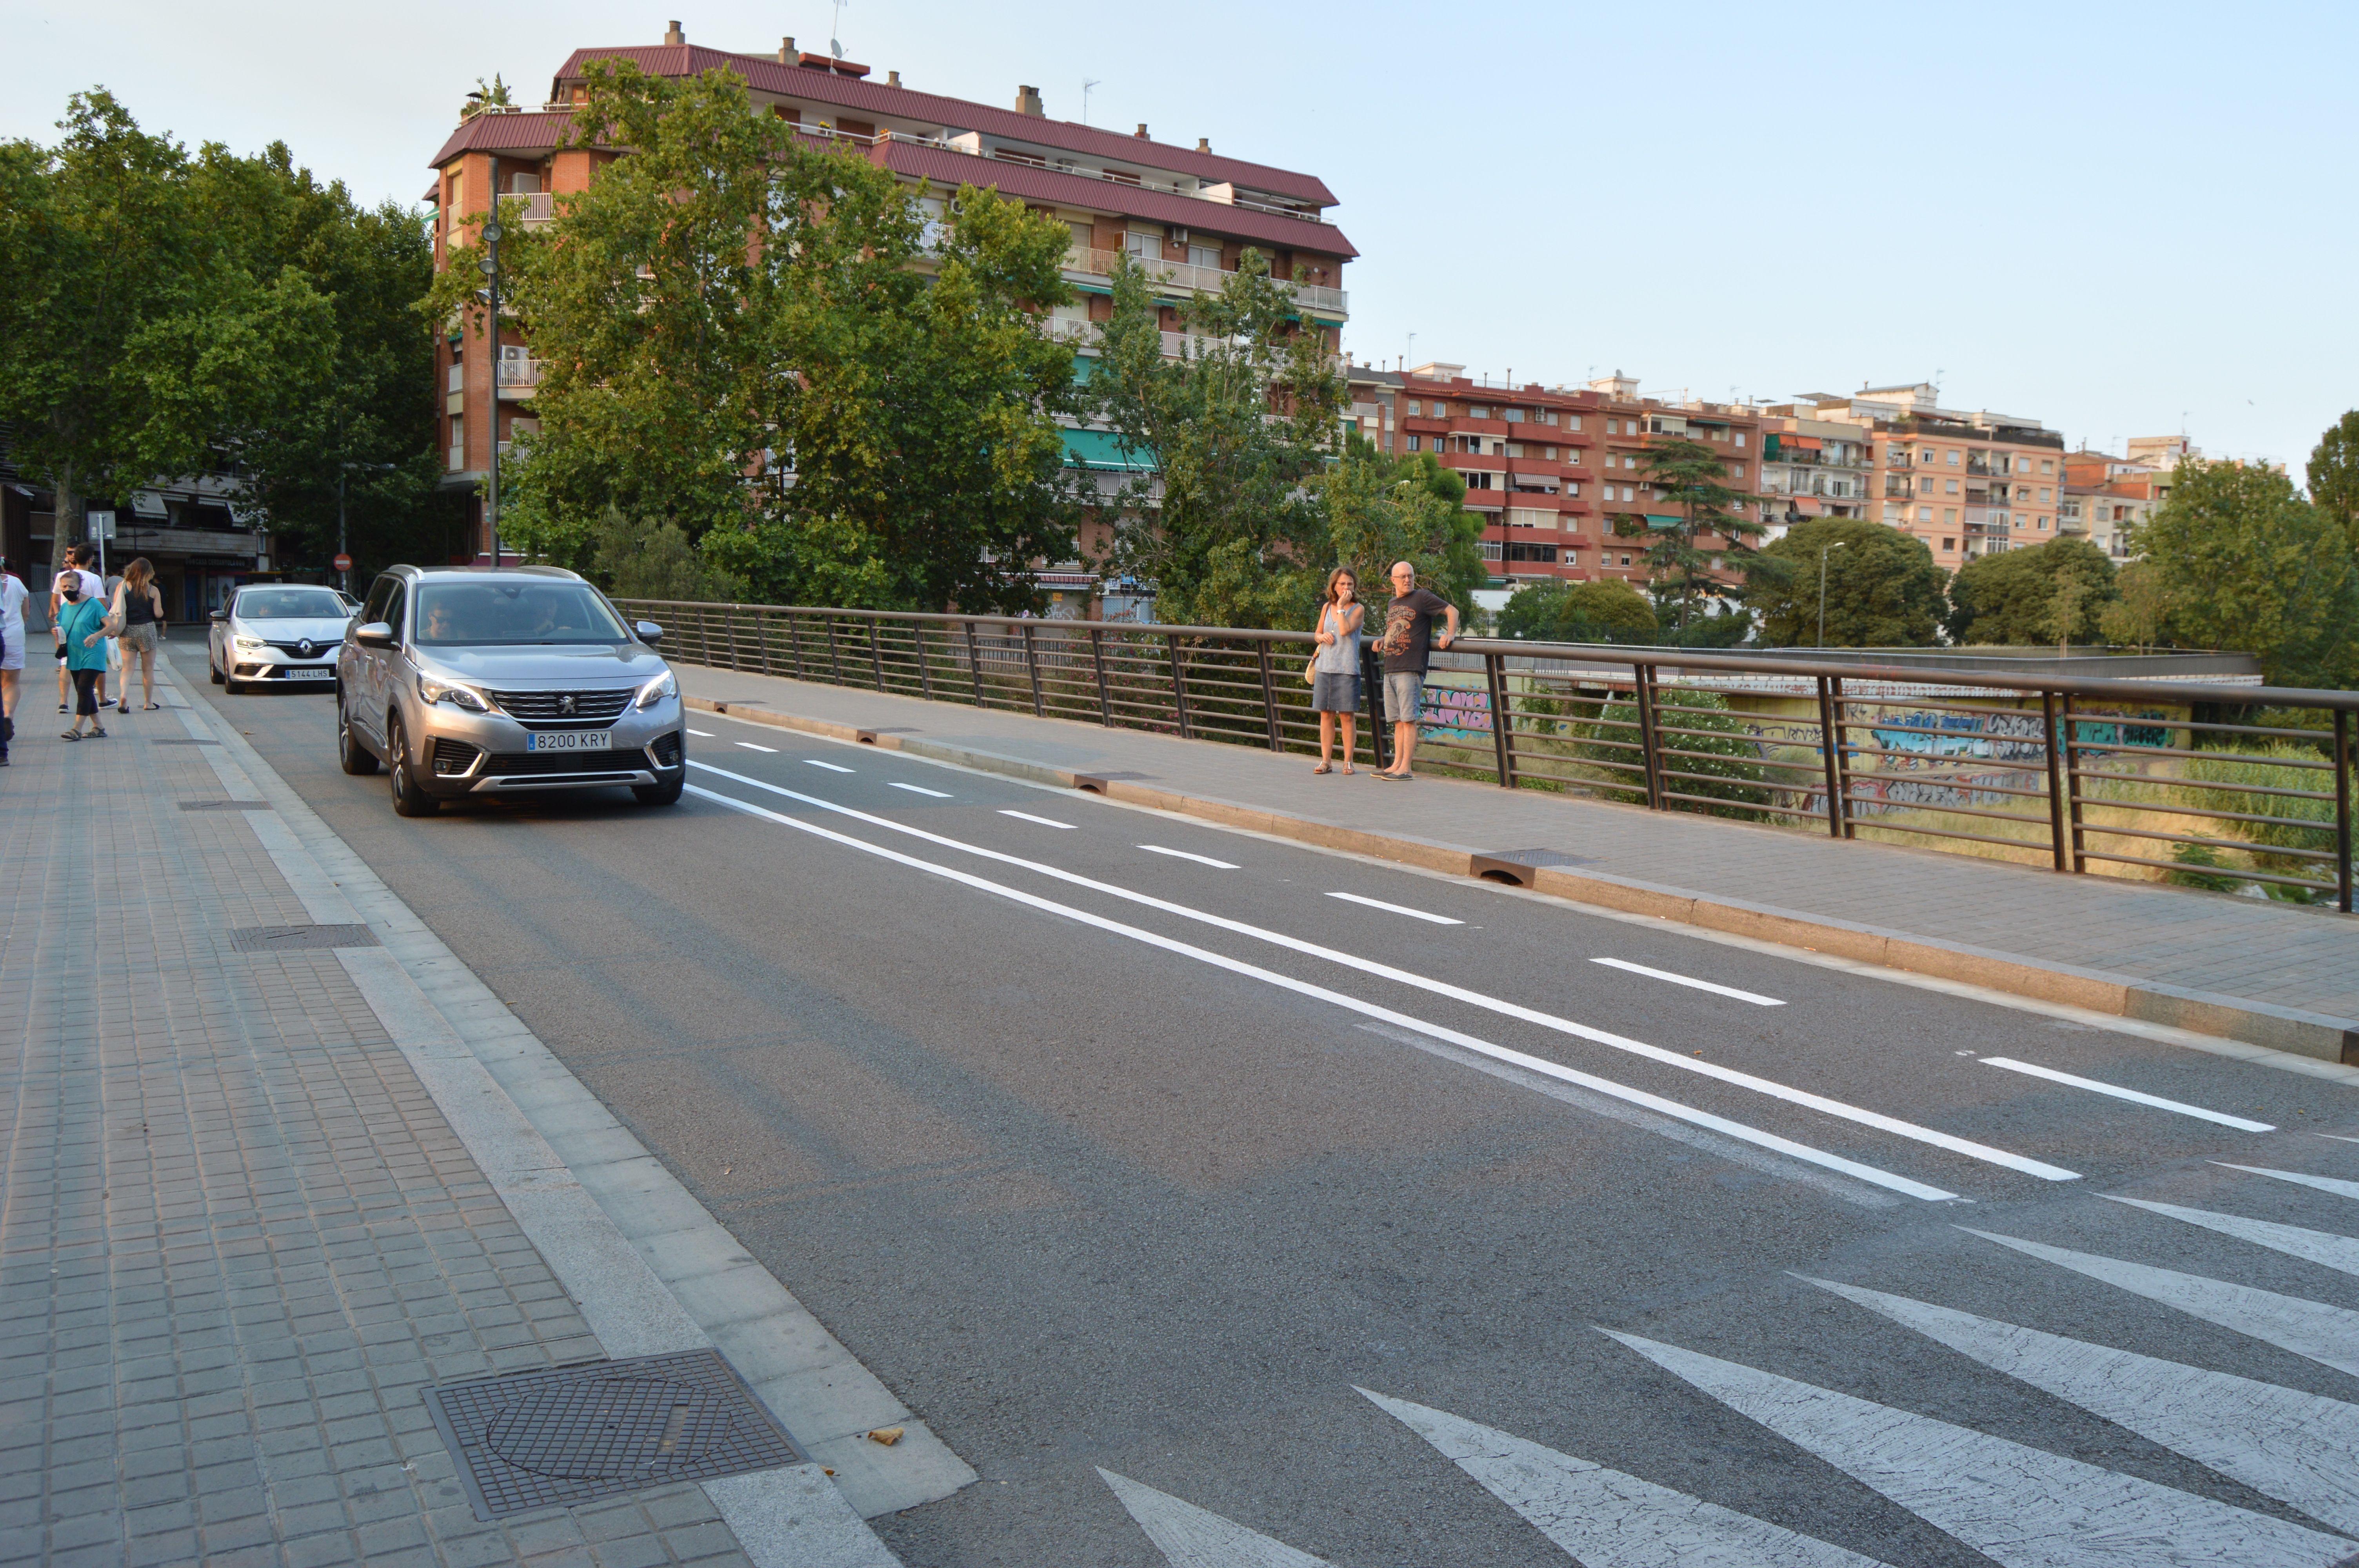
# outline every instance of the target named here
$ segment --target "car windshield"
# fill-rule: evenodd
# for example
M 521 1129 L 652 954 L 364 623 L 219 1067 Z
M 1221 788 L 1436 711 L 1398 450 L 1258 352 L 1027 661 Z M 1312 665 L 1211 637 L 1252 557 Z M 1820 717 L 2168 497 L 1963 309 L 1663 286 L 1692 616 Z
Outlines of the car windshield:
M 415 641 L 430 645 L 613 643 L 629 641 L 629 635 L 593 589 L 580 581 L 495 580 L 423 583 L 418 590 Z
M 244 620 L 306 619 L 343 619 L 350 613 L 332 591 L 324 589 L 288 588 L 247 590 L 238 598 L 234 613 Z

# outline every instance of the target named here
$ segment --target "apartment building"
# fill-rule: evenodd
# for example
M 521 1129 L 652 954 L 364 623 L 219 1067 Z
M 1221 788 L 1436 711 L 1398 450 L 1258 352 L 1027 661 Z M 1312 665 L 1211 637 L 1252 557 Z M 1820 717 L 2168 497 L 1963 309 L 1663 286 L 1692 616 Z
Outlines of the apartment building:
M 1759 491 L 1766 543 L 1782 537 L 1793 524 L 1819 516 L 1859 518 L 1867 515 L 1874 472 L 1872 439 L 1857 424 L 1818 418 L 1816 401 L 1769 406 L 1762 413 Z
M 944 198 L 964 183 L 991 188 L 1070 226 L 1073 238 L 1064 275 L 1082 298 L 1044 326 L 1089 353 L 1099 323 L 1110 318 L 1113 258 L 1126 255 L 1157 276 L 1167 353 L 1183 350 L 1179 306 L 1197 289 L 1216 290 L 1253 247 L 1292 288 L 1302 325 L 1338 350 L 1348 310 L 1343 267 L 1358 253 L 1326 215 L 1337 199 L 1318 177 L 1216 154 L 1201 136 L 1192 147 L 1154 139 L 1144 124 L 1130 134 L 1050 118 L 1037 87 L 1018 86 L 1008 109 L 917 90 L 891 70 L 880 83 L 867 66 L 798 49 L 790 38 L 775 52 L 745 53 L 690 45 L 676 22 L 659 45 L 575 49 L 555 73 L 546 105 L 535 112 L 484 111 L 463 120 L 433 157 L 436 266 L 447 265 L 453 239 L 467 244 L 491 190 L 520 198 L 523 223 L 550 222 L 556 196 L 586 189 L 597 166 L 616 152 L 560 146 L 589 60 L 627 58 L 650 75 L 683 78 L 723 68 L 742 76 L 756 106 L 791 123 L 810 146 L 844 147 Z M 496 451 L 538 426 L 531 396 L 539 376 L 528 345 L 512 324 L 504 324 L 497 343 L 454 335 L 438 350 L 448 440 L 445 483 L 473 492 Z M 1120 460 L 1102 431 L 1074 430 L 1067 438 L 1073 463 L 1087 470 L 1118 468 Z
M 1465 481 L 1465 506 L 1485 519 L 1481 546 L 1495 589 L 1507 590 L 1527 582 L 1612 577 L 1643 583 L 1647 576 L 1643 541 L 1615 536 L 1610 518 L 1656 507 L 1666 524 L 1675 514 L 1644 481 L 1645 452 L 1669 438 L 1692 438 L 1725 449 L 1732 485 L 1750 489 L 1758 455 L 1759 417 L 1742 406 L 1641 397 L 1636 379 L 1612 375 L 1582 387 L 1506 384 L 1467 375 L 1463 365 L 1432 361 L 1402 373 L 1348 365 L 1352 424 L 1380 450 L 1394 455 L 1431 454 Z
M 2065 459 L 2066 490 L 2059 527 L 2065 535 L 2086 538 L 2118 561 L 2135 557 L 2125 537 L 2127 531 L 2147 521 L 2169 492 L 2171 473 L 2181 458 L 2201 456 L 2182 438 L 2133 438 L 2127 459 L 2082 449 Z

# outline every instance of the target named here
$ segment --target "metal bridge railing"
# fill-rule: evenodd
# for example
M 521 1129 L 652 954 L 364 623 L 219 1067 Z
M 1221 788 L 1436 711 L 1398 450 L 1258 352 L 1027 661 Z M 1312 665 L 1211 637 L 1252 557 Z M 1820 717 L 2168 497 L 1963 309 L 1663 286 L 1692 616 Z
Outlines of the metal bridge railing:
M 1435 657 L 1418 751 L 1421 762 L 1514 788 L 1537 789 L 2046 865 L 2058 871 L 2148 876 L 2353 910 L 2353 733 L 2359 693 L 2165 680 L 2086 678 L 1758 654 L 1463 638 Z M 1319 725 L 1303 673 L 1316 645 L 1309 633 L 624 599 L 617 606 L 666 626 L 666 654 L 688 663 L 1284 751 L 1316 750 Z M 1364 672 L 1358 759 L 1384 766 L 1389 748 L 1374 654 Z

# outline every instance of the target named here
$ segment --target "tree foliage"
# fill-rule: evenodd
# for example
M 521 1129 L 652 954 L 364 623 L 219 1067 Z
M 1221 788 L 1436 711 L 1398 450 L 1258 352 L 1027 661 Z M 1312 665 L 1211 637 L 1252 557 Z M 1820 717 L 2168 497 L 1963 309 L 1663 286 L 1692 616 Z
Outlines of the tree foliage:
M 1611 514 L 1612 526 L 1619 536 L 1645 539 L 1650 587 L 1659 608 L 1678 607 L 1668 619 L 1674 629 L 1685 631 L 1706 613 L 1703 600 L 1737 597 L 1738 588 L 1717 572 L 1727 557 L 1748 557 L 1764 527 L 1749 514 L 1750 493 L 1729 483 L 1727 462 L 1708 444 L 1678 438 L 1647 449 L 1642 472 L 1658 503 L 1678 508 L 1677 521 L 1660 524 L 1643 512 Z M 1723 543 L 1705 548 L 1704 536 L 1717 535 Z
M 1843 647 L 1926 647 L 1935 644 L 1945 611 L 1948 578 L 1923 540 L 1900 529 L 1856 518 L 1817 517 L 1799 522 L 1747 562 L 1746 601 L 1760 618 L 1760 640 L 1770 646 L 1812 646 L 1821 643 L 1821 569 L 1825 569 L 1823 644 Z
M 2352 410 L 2327 429 L 2311 454 L 2306 468 L 2310 502 L 2343 529 L 2354 554 L 2359 554 L 2359 410 Z
M 2030 646 L 2050 641 L 2093 643 L 2099 640 L 2104 611 L 2115 597 L 2114 563 L 2103 549 L 2082 538 L 2059 538 L 2044 544 L 1984 556 L 1963 566 L 1951 581 L 1950 634 L 1956 643 Z M 2058 609 L 2068 600 L 2070 613 L 2060 625 L 2056 619 Z M 2060 593 L 2060 583 L 2068 578 L 2072 585 Z
M 2285 475 L 2263 467 L 2189 459 L 2178 466 L 2170 498 L 2129 539 L 2159 576 L 2156 591 L 2167 600 L 2166 637 L 2180 646 L 2251 650 L 2259 655 L 2270 684 L 2340 687 L 2359 683 L 2359 561 L 2344 531 L 2326 511 L 2300 496 Z
M 1647 597 L 1619 579 L 1601 579 L 1578 581 L 1558 580 L 1527 585 L 1516 590 L 1499 614 L 1497 633 L 1501 637 L 1560 642 L 1653 643 L 1661 631 L 1657 614 Z
M 538 435 L 523 438 L 504 475 L 505 530 L 549 558 L 591 566 L 607 512 L 675 525 L 712 563 L 767 600 L 885 608 L 1015 610 L 1036 607 L 1038 565 L 1070 557 L 1075 515 L 1056 416 L 1073 406 L 1072 354 L 1038 331 L 1038 312 L 1069 297 L 1059 270 L 1069 231 L 988 191 L 962 188 L 936 221 L 928 200 L 850 148 L 821 151 L 800 143 L 788 121 L 754 113 L 742 78 L 720 69 L 689 81 L 646 76 L 628 61 L 592 62 L 571 133 L 586 146 L 631 149 L 602 164 L 586 191 L 559 198 L 556 221 L 503 243 L 504 295 L 542 361 Z M 483 331 L 472 263 L 454 259 L 429 308 Z

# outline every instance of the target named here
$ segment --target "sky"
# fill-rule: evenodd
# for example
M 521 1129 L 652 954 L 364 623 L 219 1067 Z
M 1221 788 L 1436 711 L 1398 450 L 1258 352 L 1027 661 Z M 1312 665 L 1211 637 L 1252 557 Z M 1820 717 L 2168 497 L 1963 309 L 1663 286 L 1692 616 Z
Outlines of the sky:
M 1430 5 L 947 4 L 935 0 L 669 0 L 353 6 L 205 0 L 0 0 L 0 136 L 50 139 L 71 92 L 103 83 L 148 128 L 248 152 L 284 139 L 300 162 L 366 199 L 418 202 L 466 90 L 498 71 L 532 104 L 572 47 L 657 43 L 676 16 L 691 42 L 755 53 L 828 45 L 918 88 L 1004 105 L 1032 83 L 1055 118 L 1089 120 L 1319 175 L 1342 200 L 1332 215 L 1357 248 L 1344 346 L 1364 362 L 1462 362 L 1471 373 L 1560 384 L 1622 371 L 1652 394 L 1765 400 L 1930 379 L 1945 406 L 2035 417 L 2080 448 L 2183 431 L 2209 455 L 2284 460 L 2298 481 L 2318 434 L 2358 402 L 2359 329 L 2349 301 L 2359 210 L 2350 191 L 2359 5 L 1989 4 L 1976 5 L 1521 4 Z

